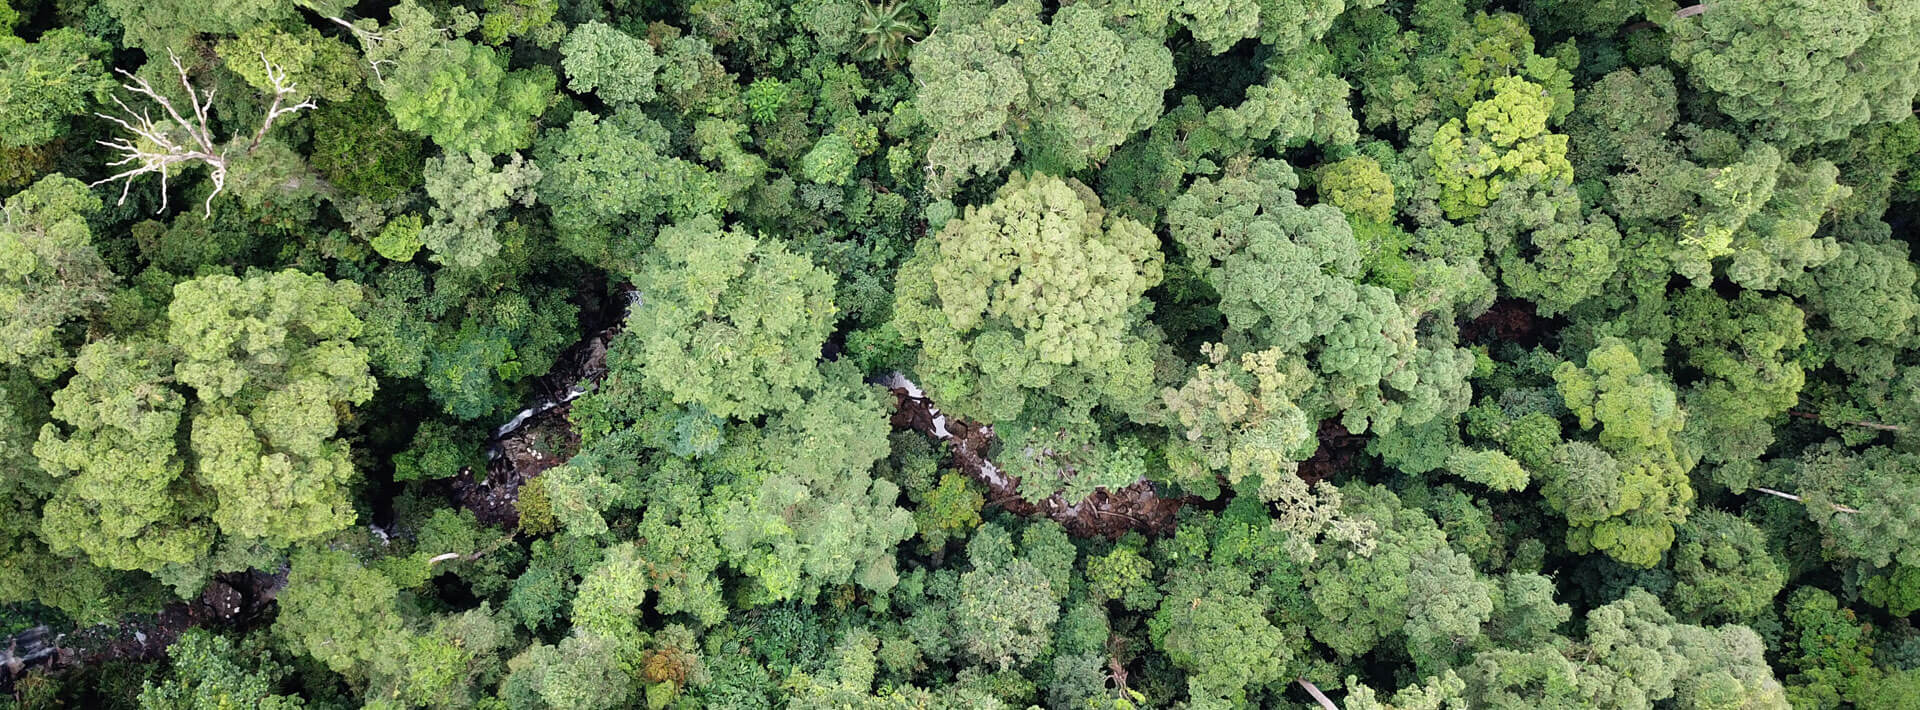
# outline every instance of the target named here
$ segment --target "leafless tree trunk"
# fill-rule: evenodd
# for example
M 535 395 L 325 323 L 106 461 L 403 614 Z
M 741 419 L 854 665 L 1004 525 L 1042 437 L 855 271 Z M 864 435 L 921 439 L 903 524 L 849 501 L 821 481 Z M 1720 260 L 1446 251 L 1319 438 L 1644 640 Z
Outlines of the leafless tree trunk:
M 195 88 L 178 58 L 169 50 L 169 57 L 188 99 L 189 111 L 183 114 L 172 101 L 153 88 L 146 80 L 119 68 L 115 70 L 130 82 L 122 85 L 128 92 L 146 97 L 165 113 L 158 123 L 147 109 L 136 112 L 117 96 L 113 98 L 125 117 L 96 114 L 125 128 L 133 136 L 95 142 L 119 152 L 122 157 L 107 164 L 111 167 L 132 166 L 92 184 L 98 185 L 118 180 L 124 183 L 117 205 L 125 202 L 134 178 L 152 172 L 161 175 L 162 213 L 168 208 L 167 184 L 175 166 L 197 162 L 207 165 L 214 188 L 205 201 L 203 217 L 210 217 L 212 199 L 223 191 L 229 167 L 227 147 L 216 147 L 208 115 L 214 95 L 211 89 L 203 95 Z M 287 104 L 296 94 L 296 85 L 287 81 L 285 70 L 269 62 L 262 52 L 261 57 L 274 93 L 266 115 L 247 147 L 248 153 L 255 149 L 278 118 L 317 106 L 310 98 Z
M 1683 8 L 1676 11 L 1674 15 L 1676 19 L 1684 19 L 1702 14 L 1707 11 L 1708 7 L 1705 3 L 1702 3 Z
M 1313 683 L 1303 678 L 1297 678 L 1296 683 L 1303 687 L 1317 702 L 1324 710 L 1339 710 L 1338 706 Z
M 1787 493 L 1769 488 L 1761 487 L 1755 487 L 1754 490 L 1781 498 L 1804 503 L 1803 497 L 1796 495 Z M 1830 504 L 1833 509 L 1838 512 L 1854 514 L 1859 514 L 1861 511 L 1857 509 L 1837 504 Z

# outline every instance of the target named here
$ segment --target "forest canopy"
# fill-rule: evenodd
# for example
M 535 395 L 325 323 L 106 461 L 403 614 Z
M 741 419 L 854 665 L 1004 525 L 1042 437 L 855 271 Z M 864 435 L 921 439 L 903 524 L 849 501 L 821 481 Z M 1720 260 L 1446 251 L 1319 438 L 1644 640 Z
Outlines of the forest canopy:
M 1020 709 L 1909 708 L 1920 698 L 1920 194 L 1920 0 L 888 0 L 0 0 L 0 707 L 253 708 L 887 708 Z

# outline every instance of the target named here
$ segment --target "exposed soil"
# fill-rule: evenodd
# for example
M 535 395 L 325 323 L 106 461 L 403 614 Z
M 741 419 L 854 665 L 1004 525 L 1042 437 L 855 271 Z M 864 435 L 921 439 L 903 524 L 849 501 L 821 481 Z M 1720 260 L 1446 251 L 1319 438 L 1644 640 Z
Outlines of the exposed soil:
M 200 627 L 227 629 L 251 628 L 270 619 L 275 597 L 286 582 L 286 571 L 273 574 L 257 571 L 221 575 L 209 583 L 198 598 L 169 604 L 156 614 L 133 615 L 114 625 L 103 625 L 56 634 L 47 626 L 36 627 L 0 643 L 0 696 L 11 691 L 13 680 L 34 669 L 50 672 L 117 661 L 155 661 L 164 658 L 167 648 L 189 628 Z
M 1335 419 L 1321 421 L 1317 434 L 1320 444 L 1312 456 L 1299 464 L 1297 475 L 1310 485 L 1326 479 L 1350 465 L 1357 454 L 1363 451 L 1371 436 L 1352 434 Z
M 1548 330 L 1543 327 L 1549 325 L 1548 320 L 1539 317 L 1532 302 L 1515 299 L 1499 299 L 1486 312 L 1461 326 L 1460 341 L 1466 343 L 1487 342 L 1488 338 L 1494 341 L 1515 342 L 1525 346 L 1537 345 Z
M 533 389 L 539 398 L 511 421 L 501 427 L 487 443 L 488 460 L 483 476 L 467 469 L 451 481 L 451 495 L 461 506 L 473 511 L 482 524 L 508 528 L 518 526 L 517 494 L 524 483 L 565 462 L 579 448 L 579 439 L 568 418 L 570 402 L 607 374 L 606 357 L 612 339 L 624 328 L 624 316 L 562 352 L 549 372 L 535 381 Z
M 1057 494 L 1037 503 L 1024 500 L 1017 492 L 1019 480 L 1000 471 L 985 457 L 993 442 L 992 427 L 949 418 L 904 377 L 896 374 L 888 382 L 897 404 L 892 420 L 894 428 L 918 431 L 933 438 L 950 441 L 953 466 L 988 488 L 987 503 L 1021 516 L 1044 516 L 1061 524 L 1071 534 L 1083 537 L 1101 536 L 1114 539 L 1133 529 L 1155 535 L 1172 531 L 1177 512 L 1187 501 L 1181 498 L 1161 498 L 1150 482 L 1142 480 L 1117 490 L 1102 488 L 1077 504 L 1069 504 Z

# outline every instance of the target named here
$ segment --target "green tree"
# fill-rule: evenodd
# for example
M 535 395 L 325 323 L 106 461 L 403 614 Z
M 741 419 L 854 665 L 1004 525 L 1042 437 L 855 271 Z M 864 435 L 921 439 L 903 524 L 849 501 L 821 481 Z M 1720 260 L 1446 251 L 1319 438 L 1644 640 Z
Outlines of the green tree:
M 367 402 L 375 387 L 365 350 L 350 341 L 361 332 L 359 286 L 293 271 L 247 277 L 211 276 L 179 284 L 169 311 L 168 343 L 181 354 L 174 376 L 198 394 L 191 439 L 200 483 L 210 488 L 221 504 L 211 516 L 228 535 L 263 539 L 280 548 L 350 525 L 354 517 L 346 488 L 355 476 L 348 445 L 336 438 L 346 406 Z
M 365 567 L 347 551 L 302 549 L 293 554 L 286 588 L 277 597 L 279 608 L 272 632 L 291 649 L 319 661 L 332 671 L 362 680 L 375 673 L 393 674 L 404 661 L 404 646 L 409 643 L 409 633 L 403 618 L 394 609 L 399 589 L 386 577 Z
M 499 212 L 515 204 L 530 206 L 534 200 L 533 188 L 541 181 L 541 169 L 514 152 L 497 170 L 493 158 L 474 151 L 465 155 L 451 153 L 441 158 L 428 158 L 424 172 L 426 193 L 436 202 L 430 213 L 431 221 L 420 229 L 417 236 L 421 243 L 433 252 L 432 260 L 447 266 L 473 270 L 500 253 L 501 244 L 495 233 L 500 219 Z
M 1708 509 L 1694 512 L 1679 529 L 1679 535 L 1670 556 L 1675 578 L 1671 604 L 1682 614 L 1694 618 L 1723 618 L 1738 621 L 1752 619 L 1768 609 L 1786 583 L 1785 572 L 1775 560 L 1764 533 L 1746 520 L 1721 511 Z
M 292 710 L 305 706 L 300 696 L 274 693 L 289 671 L 261 649 L 256 638 L 249 638 L 238 644 L 227 638 L 199 629 L 190 629 L 170 645 L 167 650 L 172 663 L 172 676 L 160 684 L 145 681 L 139 699 L 140 707 L 156 710 L 200 710 L 241 706 L 266 710 Z
M 944 193 L 971 177 L 992 174 L 1010 162 L 1015 144 L 1036 167 L 1061 171 L 1076 171 L 1104 158 L 1130 135 L 1151 126 L 1174 79 L 1171 53 L 1157 39 L 1116 32 L 1098 8 L 1068 6 L 1053 14 L 1050 24 L 1039 23 L 1039 3 L 1025 0 L 997 7 L 979 22 L 947 27 L 917 44 L 912 53 L 912 70 L 920 85 L 917 107 L 936 131 L 927 159 L 936 190 Z
M 1576 550 L 1598 549 L 1625 563 L 1646 567 L 1656 564 L 1674 539 L 1674 526 L 1685 520 L 1694 494 L 1687 475 L 1696 459 L 1675 441 L 1687 419 L 1670 381 L 1660 374 L 1647 371 L 1625 341 L 1609 337 L 1587 353 L 1585 367 L 1564 361 L 1552 372 L 1563 400 L 1585 430 L 1598 427 L 1598 448 L 1576 442 L 1558 447 L 1544 474 L 1543 492 L 1552 506 L 1568 517 L 1568 544 Z
M 1901 2 L 1878 4 L 1856 0 L 1832 3 L 1739 1 L 1702 6 L 1703 12 L 1669 14 L 1649 9 L 1649 15 L 1667 30 L 1672 39 L 1672 58 L 1687 69 L 1692 84 L 1714 95 L 1716 106 L 1730 117 L 1753 124 L 1758 134 L 1788 146 L 1840 139 L 1858 125 L 1905 118 L 1920 84 L 1920 50 L 1909 39 L 1920 26 L 1920 4 Z
M 1566 158 L 1567 136 L 1548 132 L 1547 124 L 1554 107 L 1551 99 L 1540 86 L 1517 77 L 1506 77 L 1493 81 L 1491 97 L 1474 103 L 1467 111 L 1465 122 L 1453 118 L 1436 129 L 1427 151 L 1434 165 L 1433 179 L 1440 185 L 1440 205 L 1451 219 L 1473 218 L 1499 197 L 1509 183 L 1521 178 L 1532 178 L 1547 186 L 1572 184 L 1573 168 Z
M 680 222 L 704 215 L 717 215 L 728 206 L 729 197 L 716 176 L 698 164 L 672 157 L 671 135 L 662 125 L 628 109 L 603 119 L 587 112 L 576 113 L 564 130 L 548 132 L 534 153 L 544 176 L 537 188 L 542 202 L 550 206 L 560 245 L 581 259 L 611 268 L 632 269 L 638 265 L 653 224 L 665 216 Z
M 61 27 L 50 30 L 33 43 L 8 35 L 0 35 L 0 103 L 8 107 L 0 116 L 0 149 L 40 145 L 63 135 L 67 130 L 66 118 L 81 113 L 113 88 L 100 57 L 107 51 L 107 44 L 74 28 Z
M 642 103 L 652 100 L 655 95 L 654 75 L 660 63 L 652 45 L 600 22 L 588 22 L 574 27 L 561 45 L 562 65 L 567 75 L 569 87 L 580 93 L 593 92 L 610 102 L 619 103 Z
M 100 567 L 156 571 L 167 565 L 189 565 L 206 554 L 215 537 L 207 505 L 183 479 L 187 462 L 175 444 L 186 406 L 185 397 L 163 383 L 172 375 L 173 357 L 166 349 L 150 341 L 101 340 L 83 347 L 75 363 L 75 374 L 53 398 L 52 417 L 65 426 L 48 423 L 42 429 L 33 453 L 45 470 L 62 481 L 47 503 L 41 525 L 43 538 L 55 552 L 83 552 Z
M 723 230 L 713 217 L 700 217 L 663 229 L 634 281 L 645 302 L 634 309 L 628 326 L 641 335 L 648 383 L 669 393 L 677 403 L 696 404 L 719 417 L 749 419 L 799 405 L 799 390 L 816 388 L 820 380 L 814 365 L 835 318 L 831 276 L 776 242 L 761 239 L 737 227 Z
M 64 371 L 70 364 L 68 324 L 105 306 L 114 277 L 95 248 L 87 219 L 102 206 L 80 181 L 55 174 L 6 199 L 4 222 L 0 222 L 0 304 L 5 304 L 0 327 L 0 366 L 23 367 L 37 377 L 49 380 Z
M 1150 343 L 1139 334 L 1141 296 L 1161 278 L 1162 259 L 1152 233 L 1134 220 L 1108 215 L 1090 190 L 1076 181 L 1016 175 L 986 205 L 968 208 L 963 218 L 952 220 L 900 267 L 896 280 L 895 326 L 906 341 L 921 348 L 915 374 L 944 411 L 983 421 L 1012 421 L 1028 411 L 1028 400 L 1054 396 L 1083 409 L 1102 402 L 1124 405 L 1142 401 L 1150 392 Z
M 368 19 L 354 25 L 369 63 L 384 67 L 378 88 L 399 128 L 422 133 L 450 152 L 497 154 L 528 147 L 534 140 L 534 118 L 547 108 L 554 94 L 555 77 L 548 67 L 508 71 L 506 58 L 491 48 L 460 38 L 477 27 L 478 19 L 470 12 L 456 7 L 444 20 L 409 0 L 393 8 L 389 25 L 379 29 Z

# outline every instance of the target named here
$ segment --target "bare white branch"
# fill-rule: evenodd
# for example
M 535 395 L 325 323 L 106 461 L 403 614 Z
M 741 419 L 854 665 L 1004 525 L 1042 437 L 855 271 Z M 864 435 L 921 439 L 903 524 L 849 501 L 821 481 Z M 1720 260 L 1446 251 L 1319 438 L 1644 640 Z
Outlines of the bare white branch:
M 184 114 L 172 101 L 141 78 L 124 70 L 115 70 L 128 81 L 121 86 L 132 95 L 143 96 L 163 111 L 166 117 L 156 123 L 148 108 L 137 112 L 116 96 L 114 101 L 124 116 L 97 115 L 116 124 L 132 135 L 96 143 L 118 151 L 120 157 L 106 165 L 127 168 L 91 184 L 96 185 L 123 180 L 122 194 L 116 204 L 124 204 L 134 179 L 143 174 L 158 173 L 161 179 L 162 213 L 168 208 L 168 183 L 176 165 L 199 163 L 207 165 L 213 189 L 203 206 L 203 217 L 210 217 L 212 199 L 223 191 L 230 166 L 225 148 L 216 148 L 209 115 L 214 93 L 211 89 L 202 94 L 193 84 L 181 61 L 169 50 L 169 57 L 188 100 L 189 110 Z M 271 106 L 246 150 L 253 150 L 278 118 L 316 105 L 309 99 L 284 107 L 284 103 L 295 93 L 295 85 L 287 81 L 284 68 L 273 65 L 262 55 L 274 93 Z
M 1755 487 L 1753 490 L 1785 499 L 1803 503 L 1805 502 L 1801 496 L 1787 493 L 1773 489 L 1764 487 Z M 1832 509 L 1838 512 L 1854 514 L 1859 514 L 1861 511 L 1857 509 L 1835 503 L 1829 503 Z
M 374 48 L 388 39 L 385 35 L 356 25 L 342 18 L 330 15 L 326 19 L 350 31 L 361 42 L 363 54 L 369 57 L 368 64 L 377 81 L 385 83 L 379 67 L 383 64 L 396 64 L 393 60 L 379 60 L 371 59 Z

